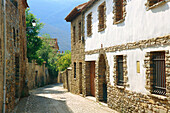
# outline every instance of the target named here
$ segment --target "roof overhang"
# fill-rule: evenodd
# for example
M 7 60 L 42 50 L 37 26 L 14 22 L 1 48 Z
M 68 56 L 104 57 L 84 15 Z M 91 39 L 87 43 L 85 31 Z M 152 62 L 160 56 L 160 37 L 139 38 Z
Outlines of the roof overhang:
M 22 2 L 27 9 L 29 6 L 27 2 L 27 0 L 22 0 Z
M 71 22 L 73 19 L 77 17 L 86 6 L 88 3 L 87 1 L 86 3 L 84 3 L 76 7 L 69 13 L 65 19 L 67 22 Z

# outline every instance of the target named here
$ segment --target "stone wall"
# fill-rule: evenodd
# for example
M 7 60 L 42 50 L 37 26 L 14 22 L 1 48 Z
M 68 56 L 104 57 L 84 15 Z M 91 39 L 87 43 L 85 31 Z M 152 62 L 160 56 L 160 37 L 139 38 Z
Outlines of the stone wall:
M 2 19 L 3 16 L 2 7 L 3 9 L 2 4 L 2 0 L 0 2 L 0 32 L 1 30 L 0 35 L 0 66 L 1 64 L 0 71 L 0 112 L 2 112 L 3 98 L 3 68 L 2 64 L 3 66 L 2 60 L 2 56 L 3 44 L 2 46 L 3 38 L 3 31 L 2 33 L 3 29 L 3 17 Z
M 49 77 L 48 70 L 45 66 L 45 63 L 42 65 L 41 66 L 36 63 L 35 62 L 34 60 L 32 63 L 27 63 L 27 73 L 26 78 L 27 76 L 28 87 L 29 89 L 33 89 L 39 87 L 41 87 L 48 84 L 49 82 Z
M 7 56 L 6 63 L 7 61 L 6 82 L 6 86 L 7 84 L 6 91 L 6 112 L 11 112 L 14 108 L 15 105 L 18 101 L 21 96 L 23 96 L 25 81 L 25 73 L 26 61 L 23 59 L 26 59 L 26 52 L 23 50 L 26 50 L 26 26 L 24 26 L 20 23 L 25 23 L 25 18 L 22 19 L 22 16 L 25 16 L 25 10 L 27 6 L 25 2 L 26 1 L 20 0 L 14 1 L 6 0 L 6 23 L 7 49 Z M 4 39 L 3 41 L 4 33 L 4 29 L 3 22 L 4 22 L 2 6 L 2 1 L 0 1 L 1 8 L 0 9 L 0 59 L 1 67 L 0 72 L 1 70 L 0 78 L 0 90 L 1 90 L 0 97 L 0 111 L 2 111 L 2 107 L 3 91 L 1 89 L 3 86 L 3 63 L 5 59 L 4 58 Z
M 72 74 L 72 69 L 71 68 L 67 68 L 65 71 L 61 72 L 60 73 L 58 76 L 60 78 L 62 78 L 63 86 L 65 89 L 68 89 L 68 91 L 71 91 L 72 86 L 71 85 L 71 81 L 72 77 L 71 72 Z M 60 81 L 60 83 L 61 83 L 61 82 Z
M 152 48 L 156 47 L 158 48 L 162 46 L 167 46 L 169 43 L 170 38 L 168 34 L 167 36 L 159 37 L 143 41 L 131 43 L 123 44 L 127 46 L 129 47 L 127 48 L 122 45 L 123 46 L 115 46 L 108 48 L 102 48 L 96 51 L 97 50 L 86 52 L 87 55 L 92 53 L 94 54 L 98 53 L 99 54 L 99 58 L 96 63 L 96 93 L 96 100 L 101 102 L 102 98 L 102 88 L 100 84 L 102 81 L 100 77 L 98 77 L 104 74 L 100 72 L 101 69 L 103 73 L 104 71 L 106 75 L 107 89 L 107 101 L 108 107 L 109 107 L 116 110 L 120 112 L 142 112 L 153 113 L 151 112 L 160 113 L 169 113 L 170 111 L 170 105 L 169 107 L 170 102 L 169 87 L 170 87 L 169 80 L 169 72 L 170 74 L 169 67 L 169 55 L 170 55 L 168 50 L 162 50 L 161 48 L 161 51 L 165 51 L 165 59 L 166 87 L 166 96 L 156 95 L 151 93 L 152 87 L 152 83 L 151 85 L 152 79 L 151 69 L 150 66 L 151 54 L 150 52 L 146 52 L 144 63 L 144 68 L 146 68 L 146 86 L 145 86 L 149 93 L 145 94 L 143 93 L 139 93 L 131 91 L 127 88 L 129 87 L 128 81 L 129 81 L 128 77 L 131 72 L 126 71 L 129 67 L 127 65 L 127 59 L 128 55 L 122 53 L 123 57 L 123 70 L 124 82 L 123 86 L 118 86 L 117 83 L 117 70 L 116 55 L 113 55 L 113 61 L 114 65 L 113 67 L 109 67 L 106 54 L 108 52 L 113 52 L 122 51 L 126 49 L 128 50 L 134 48 L 132 49 L 141 48 L 147 48 L 152 47 Z M 113 73 L 114 83 L 115 84 L 111 85 L 109 77 L 109 68 L 113 68 Z M 88 77 L 90 76 L 89 73 L 89 64 L 90 63 L 86 62 L 86 69 L 85 67 L 86 75 L 86 81 L 88 81 L 89 81 Z M 89 89 L 89 90 L 86 90 L 86 95 L 88 95 L 90 88 L 89 87 L 90 85 L 86 82 L 86 89 Z M 104 55 L 103 60 L 99 60 L 101 59 L 101 55 Z M 129 44 L 132 46 L 128 46 Z M 103 66 L 105 67 L 101 67 L 101 65 Z M 104 62 L 105 59 L 105 64 Z
M 83 88 L 85 84 L 84 85 L 84 80 L 83 76 L 84 72 L 82 69 L 84 69 L 84 61 L 85 57 L 84 50 L 84 16 L 80 15 L 76 18 L 76 19 L 71 22 L 71 50 L 72 54 L 71 58 L 72 62 L 71 66 L 72 70 L 71 81 L 71 92 L 77 94 L 83 93 L 84 92 L 84 88 Z M 80 22 L 83 23 L 81 27 L 81 38 L 78 37 L 80 37 L 79 30 L 79 24 Z M 74 63 L 76 63 L 76 78 L 74 77 L 75 73 L 73 72 L 75 72 L 74 67 Z M 73 33 L 73 29 L 75 26 L 75 36 Z M 75 43 L 74 40 L 74 35 L 75 37 Z

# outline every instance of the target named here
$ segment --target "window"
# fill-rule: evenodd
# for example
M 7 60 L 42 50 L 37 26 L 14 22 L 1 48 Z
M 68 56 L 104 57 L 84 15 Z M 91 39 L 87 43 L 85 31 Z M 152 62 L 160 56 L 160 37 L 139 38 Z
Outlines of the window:
M 16 46 L 16 43 L 15 45 L 16 41 L 16 37 L 15 28 L 13 28 L 13 36 L 14 42 L 14 46 Z
M 98 17 L 99 20 L 98 31 L 100 31 L 104 30 L 105 26 L 106 28 L 105 23 L 105 15 L 106 17 L 105 12 L 105 2 L 101 4 L 98 8 L 99 13 L 97 14 L 99 14 Z
M 17 9 L 18 7 L 18 2 L 15 0 L 10 0 Z
M 76 78 L 76 63 L 74 61 L 74 78 Z
M 151 77 L 151 79 L 153 78 L 153 80 L 150 81 L 153 81 L 153 85 L 152 89 L 153 87 L 152 93 L 162 95 L 166 95 L 166 81 L 165 66 L 165 52 L 152 52 L 151 55 L 151 65 L 150 63 L 151 69 L 151 74 L 153 74 L 153 77 Z
M 92 34 L 92 13 L 91 13 L 87 15 L 87 36 L 91 36 Z
M 76 35 L 75 32 L 76 34 L 75 29 L 75 25 L 73 28 L 73 41 L 75 44 L 75 37 Z
M 121 21 L 119 20 L 123 19 L 123 0 L 115 0 L 115 4 L 116 12 L 116 21 Z
M 121 56 L 117 56 L 117 85 L 121 85 L 121 87 L 124 83 L 123 69 L 123 55 L 119 55 Z
M 153 5 L 162 1 L 165 1 L 163 0 L 148 0 L 149 4 L 149 7 L 153 6 Z
M 81 40 L 81 21 L 79 24 L 79 40 Z
M 25 16 L 23 13 L 22 18 L 22 22 L 24 27 L 26 27 Z

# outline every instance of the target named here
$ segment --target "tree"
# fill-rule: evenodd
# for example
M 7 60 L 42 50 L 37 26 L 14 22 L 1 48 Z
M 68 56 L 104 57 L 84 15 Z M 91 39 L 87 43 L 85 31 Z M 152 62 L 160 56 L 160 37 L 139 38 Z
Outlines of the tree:
M 71 63 L 71 52 L 70 51 L 66 51 L 66 52 L 62 54 L 58 54 L 61 56 L 58 56 L 56 63 L 57 67 L 57 71 L 63 71 L 69 67 Z
M 42 41 L 38 36 L 40 29 L 42 28 L 44 24 L 42 23 L 40 23 L 39 19 L 37 19 L 35 15 L 33 15 L 30 11 L 30 9 L 27 9 L 26 12 L 26 18 L 27 34 L 27 57 L 29 62 L 31 62 L 33 60 L 37 60 L 37 62 L 41 62 L 43 60 L 39 58 L 37 54 L 37 51 L 40 49 L 42 45 Z M 33 20 L 37 21 L 36 22 L 36 27 L 33 28 L 32 23 Z M 32 28 L 34 29 L 31 29 Z

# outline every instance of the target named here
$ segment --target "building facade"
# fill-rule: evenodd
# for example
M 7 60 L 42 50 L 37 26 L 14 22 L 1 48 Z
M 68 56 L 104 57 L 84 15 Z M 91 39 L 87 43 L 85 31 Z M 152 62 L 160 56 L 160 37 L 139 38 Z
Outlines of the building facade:
M 77 94 L 82 94 L 85 87 L 82 86 L 85 86 L 85 79 L 83 77 L 83 71 L 85 64 L 85 56 L 84 52 L 85 48 L 84 38 L 84 15 L 81 14 L 81 10 L 85 7 L 87 3 L 84 3 L 74 8 L 70 14 L 66 17 L 66 20 L 69 22 L 71 22 L 71 53 L 72 51 L 71 59 L 72 63 L 71 64 L 72 71 L 70 72 L 72 73 L 71 76 L 71 92 Z M 77 17 L 75 18 L 74 18 L 75 16 Z M 75 15 L 79 15 L 77 16 Z
M 82 69 L 83 74 L 82 77 L 84 82 L 83 87 L 83 92 L 84 96 L 90 95 L 95 97 L 97 102 L 98 101 L 106 102 L 110 108 L 112 108 L 120 112 L 163 112 L 167 113 L 170 112 L 170 64 L 170 20 L 170 4 L 169 0 L 137 0 L 139 1 L 131 0 L 89 0 L 78 15 L 68 15 L 69 17 L 73 16 L 71 22 L 72 24 L 81 14 L 84 22 L 82 26 L 85 31 L 81 33 L 84 35 L 84 57 L 84 66 Z M 72 51 L 72 63 L 74 62 L 73 59 L 77 59 L 76 54 Z M 78 50 L 80 47 L 71 46 Z M 74 69 L 73 65 L 72 70 L 79 70 L 78 68 Z M 68 16 L 65 20 L 69 21 Z
M 0 57 L 1 68 L 0 79 L 0 91 L 1 89 L 0 96 L 0 112 L 2 112 L 3 98 L 3 78 L 4 80 L 3 71 L 3 64 L 4 60 L 6 60 L 6 99 L 5 103 L 6 105 L 6 113 L 11 112 L 14 108 L 14 107 L 19 100 L 21 96 L 25 96 L 26 92 L 27 94 L 29 92 L 24 89 L 25 85 L 25 81 L 26 73 L 25 71 L 26 67 L 26 25 L 25 14 L 25 10 L 28 6 L 27 1 L 25 0 L 6 0 L 6 32 L 7 48 L 6 46 L 7 52 L 6 54 L 8 59 L 4 59 L 4 38 L 3 40 L 4 34 L 4 22 L 3 13 L 4 15 L 3 6 L 3 0 L 1 0 L 0 3 L 1 7 L 0 8 L 0 15 L 1 13 L 0 20 L 0 47 Z

